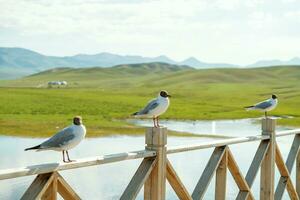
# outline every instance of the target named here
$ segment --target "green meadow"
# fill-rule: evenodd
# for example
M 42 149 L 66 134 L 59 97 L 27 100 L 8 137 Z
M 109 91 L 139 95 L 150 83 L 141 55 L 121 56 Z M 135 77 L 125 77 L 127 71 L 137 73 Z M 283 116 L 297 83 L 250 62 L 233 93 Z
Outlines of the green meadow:
M 264 115 L 258 111 L 246 112 L 243 107 L 268 98 L 273 93 L 277 94 L 279 99 L 279 106 L 270 114 L 281 116 L 290 116 L 294 117 L 277 120 L 282 125 L 300 127 L 300 111 L 299 107 L 300 99 L 300 66 L 280 66 L 264 68 L 242 69 L 207 69 L 197 70 L 183 66 L 178 66 L 160 63 L 125 65 L 108 68 L 84 68 L 78 69 L 64 68 L 49 70 L 17 80 L 0 81 L 0 134 L 35 137 L 48 136 L 65 126 L 70 124 L 73 116 L 78 115 L 82 116 L 85 124 L 88 128 L 88 136 L 92 137 L 116 134 L 128 134 L 132 135 L 144 133 L 144 129 L 130 124 L 126 121 L 132 113 L 140 109 L 152 98 L 156 97 L 161 88 L 166 90 L 172 95 L 170 108 L 161 118 L 166 119 L 191 120 L 234 119 L 258 117 Z M 68 82 L 68 86 L 59 88 L 54 87 L 48 88 L 47 81 L 64 80 Z M 183 133 L 170 132 L 175 135 L 182 135 Z

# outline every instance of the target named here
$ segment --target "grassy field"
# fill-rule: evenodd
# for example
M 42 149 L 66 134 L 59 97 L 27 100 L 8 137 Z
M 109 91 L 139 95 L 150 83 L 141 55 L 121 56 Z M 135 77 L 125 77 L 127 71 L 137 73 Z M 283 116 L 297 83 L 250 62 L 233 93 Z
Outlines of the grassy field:
M 55 131 L 71 123 L 73 115 L 81 115 L 88 129 L 88 136 L 102 136 L 110 134 L 138 134 L 143 133 L 144 129 L 130 125 L 125 120 L 130 118 L 130 114 L 138 110 L 162 89 L 167 89 L 172 96 L 170 109 L 161 117 L 167 119 L 235 119 L 262 116 L 261 112 L 245 112 L 243 107 L 269 97 L 273 92 L 279 96 L 279 106 L 271 114 L 276 115 L 289 115 L 295 118 L 279 120 L 279 124 L 294 126 L 300 126 L 300 111 L 299 107 L 300 99 L 300 66 L 283 66 L 267 68 L 243 69 L 216 69 L 198 70 L 159 63 L 154 64 L 132 65 L 124 65 L 105 69 L 101 68 L 75 69 L 66 68 L 51 70 L 17 80 L 7 81 L 0 81 L 0 134 L 31 136 L 45 136 L 50 135 Z M 66 88 L 47 88 L 47 82 L 53 80 L 66 80 L 70 85 Z

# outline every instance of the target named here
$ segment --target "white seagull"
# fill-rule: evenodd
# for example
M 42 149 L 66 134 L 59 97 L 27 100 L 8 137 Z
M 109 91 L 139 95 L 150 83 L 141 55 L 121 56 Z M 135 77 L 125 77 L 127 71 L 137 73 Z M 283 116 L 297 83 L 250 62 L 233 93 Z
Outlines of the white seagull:
M 278 102 L 277 96 L 274 93 L 271 98 L 264 101 L 258 103 L 254 105 L 245 107 L 245 108 L 247 111 L 250 110 L 259 110 L 263 112 L 265 112 L 265 117 L 267 117 L 267 111 L 271 111 L 272 110 L 277 106 Z
M 158 120 L 159 116 L 163 114 L 168 108 L 170 103 L 168 98 L 172 96 L 167 93 L 168 92 L 163 90 L 159 93 L 158 97 L 152 100 L 148 103 L 146 107 L 139 111 L 131 115 L 138 117 L 149 117 L 153 118 L 154 127 L 159 127 L 159 123 Z
M 69 157 L 68 151 L 78 145 L 84 138 L 86 134 L 86 129 L 84 125 L 82 123 L 82 118 L 79 116 L 77 116 L 73 118 L 73 125 L 67 127 L 63 129 L 50 138 L 39 145 L 29 148 L 25 149 L 25 151 L 30 150 L 35 150 L 40 151 L 49 150 L 62 151 L 63 157 L 63 162 L 68 162 L 72 162 Z M 65 153 L 63 152 L 66 152 L 68 160 L 68 161 L 65 160 Z

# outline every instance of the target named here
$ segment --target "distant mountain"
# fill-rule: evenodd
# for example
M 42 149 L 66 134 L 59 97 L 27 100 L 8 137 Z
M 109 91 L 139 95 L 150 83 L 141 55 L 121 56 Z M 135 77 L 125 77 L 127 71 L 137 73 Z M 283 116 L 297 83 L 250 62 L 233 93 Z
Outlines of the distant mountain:
M 247 66 L 248 67 L 261 67 L 274 66 L 291 65 L 300 65 L 300 59 L 299 57 L 295 57 L 291 59 L 286 61 L 276 60 L 278 59 L 274 60 L 261 60 Z
M 125 55 L 125 56 L 115 54 L 107 53 L 106 52 L 92 55 L 80 54 L 73 56 L 60 57 L 54 56 L 47 56 L 27 49 L 21 48 L 0 48 L 0 79 L 16 78 L 22 76 L 31 74 L 53 68 L 64 67 L 71 67 L 75 68 L 84 67 L 110 67 L 118 65 L 126 64 L 149 63 L 156 62 L 172 64 L 183 65 L 187 65 L 196 68 L 205 68 L 228 67 L 233 67 L 236 65 L 217 63 L 208 63 L 202 62 L 194 58 L 189 58 L 181 62 L 175 61 L 163 55 L 156 57 L 129 56 Z
M 193 66 L 191 67 L 198 68 L 223 68 L 234 67 L 238 67 L 238 65 L 223 63 L 210 63 L 202 62 L 193 57 L 189 57 L 191 58 L 186 59 L 181 62 L 179 62 L 179 64 L 184 65 Z
M 239 67 L 238 65 L 223 63 L 211 63 L 203 62 L 193 57 L 188 58 L 182 61 L 175 61 L 163 55 L 157 57 L 153 57 L 131 56 L 127 55 L 123 56 L 106 52 L 92 55 L 82 54 L 71 56 L 60 57 L 56 56 L 48 56 L 23 48 L 0 48 L 0 79 L 10 79 L 28 75 L 54 68 L 67 67 L 76 68 L 99 67 L 105 68 L 119 65 L 130 64 L 153 63 L 167 63 L 173 65 L 189 66 L 197 69 L 212 68 L 226 68 Z M 296 57 L 288 61 L 274 60 L 263 60 L 247 66 L 245 67 L 257 67 L 281 65 L 300 65 L 300 58 Z

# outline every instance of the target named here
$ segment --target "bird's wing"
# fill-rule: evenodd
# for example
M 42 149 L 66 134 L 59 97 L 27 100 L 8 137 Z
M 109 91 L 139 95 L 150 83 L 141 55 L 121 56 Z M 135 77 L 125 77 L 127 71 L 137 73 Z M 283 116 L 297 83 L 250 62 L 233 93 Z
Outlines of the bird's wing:
M 256 108 L 263 109 L 269 108 L 268 107 L 272 106 L 272 102 L 270 100 L 266 100 L 266 101 L 261 102 L 253 106 Z
M 59 132 L 49 139 L 41 144 L 42 149 L 43 148 L 60 147 L 65 144 L 66 144 L 72 140 L 73 138 L 74 140 L 75 135 L 71 127 L 67 127 Z
M 145 108 L 138 112 L 140 113 L 137 114 L 144 115 L 142 114 L 147 114 L 152 110 L 156 108 L 159 104 L 157 100 L 158 99 L 154 99 L 150 101 Z

